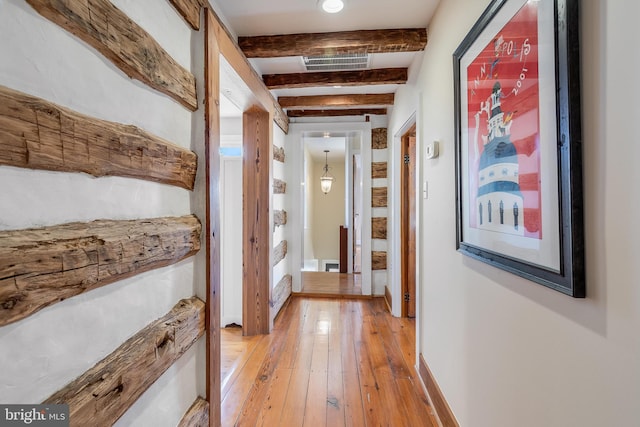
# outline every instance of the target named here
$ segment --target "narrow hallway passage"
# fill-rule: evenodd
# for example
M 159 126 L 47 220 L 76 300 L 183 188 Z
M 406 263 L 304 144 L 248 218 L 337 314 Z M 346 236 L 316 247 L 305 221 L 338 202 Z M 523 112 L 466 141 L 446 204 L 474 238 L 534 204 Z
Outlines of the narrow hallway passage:
M 241 337 L 240 329 L 222 331 L 223 384 L 222 397 L 222 426 L 333 426 L 437 426 L 432 410 L 420 385 L 414 368 L 415 354 L 415 320 L 390 317 L 383 299 L 355 300 L 340 300 L 294 297 L 278 318 L 271 334 L 257 337 Z

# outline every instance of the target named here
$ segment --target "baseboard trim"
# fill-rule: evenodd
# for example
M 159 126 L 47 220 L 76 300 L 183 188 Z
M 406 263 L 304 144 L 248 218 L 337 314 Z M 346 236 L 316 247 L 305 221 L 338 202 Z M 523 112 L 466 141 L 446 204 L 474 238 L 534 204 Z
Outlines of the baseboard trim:
M 419 355 L 419 374 L 426 389 L 428 397 L 436 414 L 442 427 L 459 427 L 458 423 L 441 391 L 422 354 Z
M 384 295 L 386 303 L 390 313 L 392 313 L 392 296 L 390 291 L 388 287 L 386 285 L 385 287 L 385 295 Z

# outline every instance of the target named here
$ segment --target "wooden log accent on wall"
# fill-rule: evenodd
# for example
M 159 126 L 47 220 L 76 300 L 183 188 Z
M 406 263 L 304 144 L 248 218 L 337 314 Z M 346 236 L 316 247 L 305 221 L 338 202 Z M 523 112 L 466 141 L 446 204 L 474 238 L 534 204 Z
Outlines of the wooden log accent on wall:
M 283 181 L 279 179 L 274 179 L 273 182 L 273 189 L 274 194 L 285 194 L 286 192 L 286 182 Z
M 282 240 L 274 249 L 274 256 L 273 265 L 275 266 L 286 257 L 288 248 L 288 244 L 286 240 Z
M 372 130 L 372 149 L 387 149 L 387 128 L 376 128 Z
M 141 330 L 113 352 L 82 375 L 48 398 L 44 404 L 68 404 L 71 426 L 105 426 L 114 424 L 159 377 L 178 359 L 189 349 L 204 332 L 205 316 L 204 302 L 195 297 L 181 301 L 167 314 Z
M 171 97 L 192 111 L 198 110 L 195 76 L 176 62 L 148 33 L 108 0 L 77 1 L 73 0 L 26 0 L 38 13 L 75 35 L 97 50 L 127 75 Z
M 125 125 L 89 117 L 41 99 L 0 86 L 0 118 L 2 125 L 0 136 L 0 164 L 26 168 L 71 172 L 83 172 L 96 176 L 122 176 L 165 183 L 192 190 L 194 186 L 198 158 L 195 153 L 171 143 L 131 125 Z
M 373 161 L 371 171 L 372 169 L 372 177 L 373 179 L 380 178 L 387 178 L 387 162 L 374 162 Z
M 275 145 L 273 146 L 274 156 L 274 160 L 284 163 L 285 161 L 285 151 L 283 147 L 278 147 Z
M 387 268 L 387 252 L 381 251 L 373 251 L 371 260 L 372 264 L 372 270 L 386 270 Z
M 200 30 L 200 11 L 203 5 L 206 0 L 169 0 L 170 2 L 190 26 L 195 30 Z
M 287 300 L 292 292 L 292 277 L 289 273 L 282 278 L 274 288 L 270 302 L 270 304 L 272 311 L 271 317 L 275 318 L 284 305 Z
M 372 239 L 387 239 L 387 218 L 383 217 L 379 217 L 377 218 L 372 218 Z
M 209 404 L 206 400 L 199 396 L 182 418 L 177 427 L 201 427 L 209 425 Z
M 275 210 L 274 213 L 274 223 L 276 227 L 281 226 L 287 224 L 287 212 L 284 210 Z
M 372 207 L 387 207 L 387 187 L 377 187 L 372 189 Z
M 201 226 L 197 217 L 191 216 L 122 221 L 100 220 L 87 223 L 72 223 L 42 228 L 0 232 L 0 327 L 26 317 L 49 305 L 102 286 L 146 271 L 173 264 L 196 253 L 200 247 Z

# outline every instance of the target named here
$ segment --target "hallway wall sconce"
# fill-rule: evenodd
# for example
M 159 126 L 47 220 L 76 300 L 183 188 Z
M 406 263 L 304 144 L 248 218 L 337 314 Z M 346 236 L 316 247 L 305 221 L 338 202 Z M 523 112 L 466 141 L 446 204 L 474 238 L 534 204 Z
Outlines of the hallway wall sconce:
M 332 184 L 335 178 L 329 174 L 328 158 L 328 154 L 329 150 L 324 150 L 325 154 L 325 164 L 323 168 L 323 173 L 320 179 L 321 187 L 324 194 L 328 194 L 331 190 Z
M 320 3 L 323 10 L 328 13 L 337 13 L 341 11 L 344 7 L 344 3 L 343 0 L 320 0 L 319 3 Z

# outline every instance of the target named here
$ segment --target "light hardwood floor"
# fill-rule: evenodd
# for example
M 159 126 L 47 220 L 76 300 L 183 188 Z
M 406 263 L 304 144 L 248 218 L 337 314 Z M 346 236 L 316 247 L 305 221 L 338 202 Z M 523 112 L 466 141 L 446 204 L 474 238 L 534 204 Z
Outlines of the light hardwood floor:
M 361 274 L 351 274 L 327 272 L 303 271 L 301 276 L 302 289 L 300 293 L 295 295 L 301 295 L 311 297 L 322 297 L 357 298 L 362 298 Z M 370 298 L 370 296 L 364 296 L 364 298 Z
M 308 426 L 316 427 L 361 426 L 437 426 L 432 410 L 420 386 L 415 369 L 415 320 L 390 317 L 383 299 L 330 299 L 293 297 L 277 319 L 271 334 L 255 337 L 242 337 L 240 329 L 222 330 L 222 426 L 281 426 L 285 427 Z

